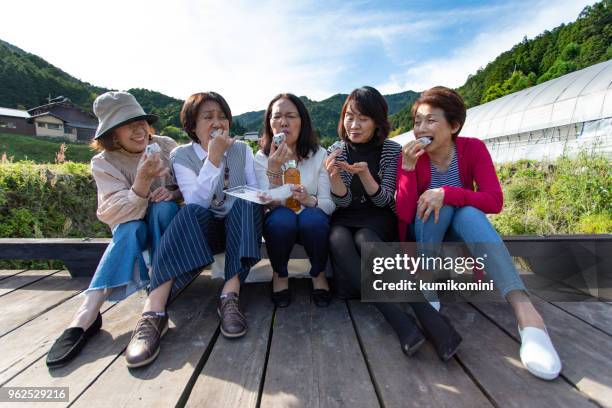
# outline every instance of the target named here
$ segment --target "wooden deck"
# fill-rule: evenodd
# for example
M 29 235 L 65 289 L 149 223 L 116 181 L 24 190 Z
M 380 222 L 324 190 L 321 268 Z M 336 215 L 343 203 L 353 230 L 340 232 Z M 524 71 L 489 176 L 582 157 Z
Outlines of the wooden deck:
M 441 363 L 428 343 L 411 359 L 403 355 L 393 332 L 375 308 L 359 302 L 335 300 L 328 309 L 317 308 L 310 302 L 308 279 L 292 280 L 293 301 L 289 308 L 275 310 L 268 297 L 269 284 L 257 283 L 247 284 L 242 290 L 241 301 L 249 323 L 249 332 L 243 339 L 227 340 L 220 335 L 215 308 L 215 297 L 221 283 L 204 274 L 192 282 L 170 306 L 171 328 L 163 339 L 159 358 L 148 367 L 130 370 L 126 366 L 123 354 L 141 310 L 145 294 L 139 293 L 117 304 L 106 304 L 103 308 L 103 331 L 93 338 L 78 358 L 66 367 L 50 372 L 44 364 L 45 355 L 54 340 L 68 324 L 81 300 L 77 295 L 86 288 L 89 278 L 73 278 L 65 271 L 0 271 L 0 386 L 68 386 L 70 403 L 40 402 L 40 406 L 119 407 L 189 406 L 194 407 L 413 407 L 583 407 L 612 406 L 612 304 L 594 301 L 586 296 L 579 302 L 547 302 L 547 292 L 532 286 L 533 297 L 546 322 L 564 364 L 562 376 L 553 382 L 537 380 L 523 368 L 518 357 L 519 344 L 515 321 L 506 303 L 454 303 L 445 306 L 444 311 L 451 317 L 464 339 L 459 353 L 447 363 Z

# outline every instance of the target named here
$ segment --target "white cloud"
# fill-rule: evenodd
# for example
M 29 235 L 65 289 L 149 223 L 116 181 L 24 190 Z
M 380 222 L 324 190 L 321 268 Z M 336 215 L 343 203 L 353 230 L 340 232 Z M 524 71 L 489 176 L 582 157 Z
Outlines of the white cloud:
M 457 86 L 471 73 L 526 36 L 532 36 L 563 21 L 573 20 L 583 6 L 569 1 L 551 6 L 544 3 L 530 7 L 539 10 L 538 17 L 504 30 L 480 34 L 469 44 L 442 60 L 416 61 L 414 55 L 408 58 L 403 51 L 405 44 L 415 39 L 434 41 L 441 25 L 450 21 L 468 23 L 472 18 L 506 13 L 513 6 L 505 4 L 438 12 L 407 9 L 397 11 L 364 9 L 368 2 L 355 3 L 338 1 L 325 4 L 310 0 L 282 1 L 263 0 L 259 1 L 183 0 L 174 2 L 158 0 L 108 0 L 101 2 L 66 0 L 34 0 L 28 1 L 13 0 L 2 2 L 3 22 L 0 26 L 0 38 L 37 55 L 67 72 L 95 85 L 119 89 L 143 87 L 181 98 L 198 91 L 215 90 L 224 95 L 235 113 L 263 109 L 271 97 L 280 92 L 289 91 L 315 99 L 326 98 L 337 92 L 348 92 L 338 84 L 362 80 L 352 75 L 356 65 L 375 50 L 382 50 L 395 73 L 380 87 L 383 92 L 396 92 L 408 89 L 422 89 L 436 82 Z
M 475 73 L 480 67 L 484 67 L 501 53 L 508 50 L 518 43 L 526 36 L 531 39 L 545 30 L 549 30 L 561 24 L 575 20 L 582 9 L 594 1 L 564 0 L 555 2 L 541 1 L 526 8 L 520 7 L 520 13 L 505 14 L 495 26 L 477 35 L 471 42 L 460 48 L 450 52 L 448 56 L 422 61 L 412 61 L 413 65 L 403 72 L 390 75 L 389 80 L 377 86 L 384 93 L 398 92 L 409 89 L 419 91 L 438 85 L 453 87 L 461 86 L 466 80 L 469 74 Z
M 346 75 L 352 64 L 350 56 L 365 42 L 390 43 L 389 38 L 408 29 L 419 30 L 409 24 L 389 24 L 391 15 L 383 14 L 366 16 L 345 5 L 320 12 L 313 2 L 263 1 L 259 2 L 239 1 L 231 2 L 214 0 L 202 2 L 192 0 L 179 2 L 110 0 L 105 2 L 47 1 L 19 2 L 13 1 L 3 5 L 3 14 L 12 16 L 0 26 L 0 38 L 38 55 L 69 73 L 96 85 L 121 89 L 140 87 L 152 89 L 180 98 L 201 90 L 216 90 L 225 96 L 235 112 L 260 109 L 278 92 L 288 91 L 318 99 L 325 98 L 336 92 L 336 83 L 340 75 Z

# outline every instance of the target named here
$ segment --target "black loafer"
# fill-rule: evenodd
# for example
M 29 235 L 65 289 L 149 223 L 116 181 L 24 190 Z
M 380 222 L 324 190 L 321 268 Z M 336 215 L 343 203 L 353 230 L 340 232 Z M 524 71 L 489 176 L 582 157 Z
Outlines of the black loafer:
M 331 302 L 332 298 L 331 293 L 329 290 L 319 289 L 313 289 L 312 293 L 312 297 L 313 301 L 317 307 L 328 307 Z
M 47 355 L 46 364 L 49 368 L 56 368 L 64 366 L 71 360 L 77 356 L 89 339 L 99 331 L 102 325 L 102 315 L 98 313 L 97 318 L 87 330 L 77 327 L 73 327 L 66 329 L 54 343 Z
M 275 306 L 281 308 L 285 308 L 289 306 L 291 302 L 291 294 L 289 289 L 285 289 L 277 292 L 272 291 L 271 294 L 271 299 Z

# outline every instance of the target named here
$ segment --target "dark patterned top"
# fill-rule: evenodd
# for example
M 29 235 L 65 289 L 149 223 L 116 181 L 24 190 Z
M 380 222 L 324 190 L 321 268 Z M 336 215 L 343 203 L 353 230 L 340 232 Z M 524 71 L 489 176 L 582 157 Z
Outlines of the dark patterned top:
M 372 195 L 368 195 L 361 182 L 360 178 L 341 170 L 340 174 L 343 182 L 347 188 L 347 194 L 342 197 L 337 196 L 332 193 L 332 198 L 338 207 L 332 217 L 332 224 L 358 228 L 366 227 L 373 230 L 385 241 L 395 240 L 397 219 L 395 213 L 395 201 L 394 197 L 396 188 L 397 161 L 401 151 L 401 146 L 392 140 L 385 140 L 382 145 L 373 140 L 366 143 L 353 145 L 346 143 L 336 159 L 340 161 L 345 161 L 350 164 L 357 162 L 367 162 L 372 175 L 379 185 L 378 190 Z

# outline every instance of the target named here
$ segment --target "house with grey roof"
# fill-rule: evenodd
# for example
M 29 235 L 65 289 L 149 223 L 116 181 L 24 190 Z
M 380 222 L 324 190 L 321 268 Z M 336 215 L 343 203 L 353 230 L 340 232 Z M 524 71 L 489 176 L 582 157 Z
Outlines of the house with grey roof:
M 89 142 L 93 138 L 98 123 L 97 119 L 92 113 L 85 111 L 71 102 L 68 98 L 62 96 L 52 99 L 46 104 L 26 110 L 22 110 L 0 107 L 0 133 L 7 133 L 33 136 L 50 137 L 73 141 Z
M 34 124 L 29 122 L 30 115 L 27 111 L 0 107 L 0 133 L 28 135 L 36 135 Z

